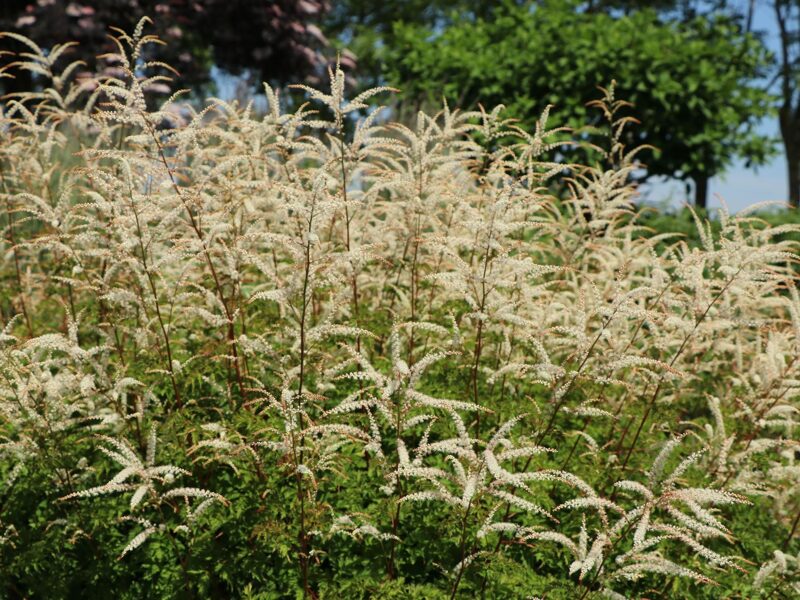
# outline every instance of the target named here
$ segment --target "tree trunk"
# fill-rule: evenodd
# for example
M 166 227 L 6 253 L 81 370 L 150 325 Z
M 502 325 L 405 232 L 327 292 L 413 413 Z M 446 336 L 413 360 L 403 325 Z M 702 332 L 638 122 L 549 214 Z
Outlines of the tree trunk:
M 796 113 L 788 106 L 785 105 L 781 108 L 779 117 L 782 140 L 784 145 L 788 175 L 788 201 L 792 207 L 796 207 L 800 206 L 800 119 L 798 119 Z
M 709 178 L 706 174 L 698 174 L 693 177 L 695 188 L 695 206 L 704 210 L 707 208 L 707 202 Z
M 786 152 L 786 162 L 787 162 L 789 193 L 788 199 L 791 206 L 797 208 L 800 204 L 800 152 L 795 148 L 791 153 L 787 147 Z

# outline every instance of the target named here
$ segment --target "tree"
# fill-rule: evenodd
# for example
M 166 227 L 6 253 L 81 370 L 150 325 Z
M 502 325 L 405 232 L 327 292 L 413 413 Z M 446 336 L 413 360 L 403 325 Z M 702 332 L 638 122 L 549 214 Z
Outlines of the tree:
M 796 0 L 773 0 L 772 5 L 778 26 L 781 50 L 778 59 L 778 70 L 777 77 L 780 91 L 779 110 L 779 123 L 787 166 L 790 204 L 795 207 L 800 206 L 800 24 L 800 3 Z
M 325 60 L 321 52 L 328 42 L 315 23 L 329 7 L 327 0 L 114 0 L 96 0 L 88 2 L 5 0 L 0 8 L 0 31 L 14 31 L 35 40 L 45 49 L 57 43 L 79 42 L 69 59 L 82 59 L 92 71 L 99 67 L 96 56 L 114 49 L 108 36 L 111 25 L 129 32 L 143 16 L 152 17 L 155 31 L 167 44 L 158 51 L 158 57 L 176 68 L 181 73 L 175 85 L 195 87 L 209 82 L 212 64 L 237 75 L 248 69 L 262 80 L 274 83 L 295 83 L 303 79 L 313 81 L 320 72 Z M 29 81 L 18 81 L 17 87 L 31 86 Z
M 709 16 L 671 21 L 650 10 L 635 10 L 626 15 L 582 10 L 581 3 L 543 1 L 532 7 L 508 4 L 491 19 L 478 18 L 459 21 L 438 31 L 420 25 L 394 24 L 395 45 L 385 50 L 384 76 L 390 84 L 404 88 L 405 94 L 439 101 L 442 95 L 461 106 L 505 104 L 510 114 L 530 126 L 547 104 L 555 104 L 554 115 L 563 124 L 579 127 L 590 119 L 585 104 L 596 95 L 596 86 L 617 80 L 617 95 L 635 104 L 634 115 L 643 122 L 631 144 L 650 144 L 660 151 L 647 155 L 648 176 L 664 175 L 694 182 L 696 205 L 706 206 L 709 178 L 723 172 L 735 158 L 743 158 L 751 165 L 763 164 L 772 149 L 772 141 L 754 131 L 759 120 L 770 112 L 771 96 L 755 83 L 768 64 L 768 52 L 756 38 L 743 32 L 740 20 L 732 16 Z
M 701 14 L 710 15 L 720 11 L 730 9 L 730 0 L 588 0 L 586 4 L 589 11 L 603 11 L 608 12 L 616 10 L 628 14 L 638 10 L 650 9 L 665 13 L 669 13 L 684 20 L 690 19 Z
M 379 83 L 385 66 L 385 49 L 396 47 L 395 25 L 401 23 L 407 25 L 413 24 L 435 30 L 446 27 L 459 20 L 490 19 L 504 4 L 482 0 L 383 0 L 378 2 L 374 0 L 341 0 L 334 3 L 329 12 L 325 14 L 323 29 L 330 38 L 338 41 L 339 46 L 353 52 L 358 64 L 356 71 L 359 87 L 366 88 Z M 524 4 L 527 0 L 506 0 L 518 5 Z

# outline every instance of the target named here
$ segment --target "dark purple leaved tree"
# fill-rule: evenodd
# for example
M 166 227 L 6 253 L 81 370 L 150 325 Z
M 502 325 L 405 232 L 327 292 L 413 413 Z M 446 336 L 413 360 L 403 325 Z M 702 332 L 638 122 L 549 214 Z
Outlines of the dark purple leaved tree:
M 154 22 L 149 31 L 157 35 L 168 44 L 158 50 L 158 58 L 172 65 L 179 73 L 176 86 L 196 89 L 209 82 L 212 65 L 237 75 L 247 72 L 255 79 L 277 84 L 306 81 L 313 83 L 324 70 L 327 41 L 316 24 L 329 9 L 328 0 L 101 0 L 77 2 L 58 0 L 4 0 L 0 5 L 0 31 L 11 31 L 25 35 L 44 48 L 68 41 L 77 41 L 80 45 L 74 48 L 68 59 L 85 61 L 89 71 L 102 70 L 105 65 L 96 57 L 113 49 L 108 36 L 111 26 L 130 32 L 142 16 L 150 16 Z M 7 88 L 28 89 L 33 82 L 19 79 L 6 81 Z

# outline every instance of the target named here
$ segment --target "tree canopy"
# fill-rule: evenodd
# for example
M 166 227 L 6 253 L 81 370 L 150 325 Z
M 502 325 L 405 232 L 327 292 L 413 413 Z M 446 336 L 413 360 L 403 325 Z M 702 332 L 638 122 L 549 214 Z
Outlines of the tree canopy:
M 774 144 L 754 129 L 761 118 L 770 112 L 772 97 L 754 82 L 767 67 L 769 55 L 759 40 L 743 32 L 736 18 L 720 16 L 668 22 L 649 9 L 618 15 L 580 11 L 574 2 L 544 2 L 534 7 L 507 5 L 491 19 L 464 19 L 438 31 L 418 24 L 394 23 L 395 44 L 384 49 L 384 76 L 390 84 L 403 88 L 405 95 L 439 102 L 442 97 L 461 106 L 505 104 L 510 115 L 531 127 L 547 104 L 554 105 L 553 115 L 558 123 L 578 127 L 590 118 L 586 103 L 596 95 L 596 86 L 617 80 L 617 95 L 635 104 L 632 113 L 643 123 L 632 142 L 651 145 L 658 149 L 645 157 L 649 176 L 670 176 L 695 182 L 697 204 L 705 205 L 708 178 L 724 171 L 737 157 L 758 165 L 768 157 Z

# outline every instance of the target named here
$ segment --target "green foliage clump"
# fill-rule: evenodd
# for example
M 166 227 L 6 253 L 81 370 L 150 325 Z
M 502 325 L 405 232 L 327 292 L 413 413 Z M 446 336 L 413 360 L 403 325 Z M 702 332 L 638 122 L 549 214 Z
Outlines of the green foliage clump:
M 698 204 L 704 207 L 707 179 L 725 171 L 738 156 L 746 159 L 749 164 L 763 164 L 774 152 L 774 142 L 755 130 L 763 117 L 771 113 L 772 97 L 755 81 L 766 73 L 770 58 L 761 41 L 742 32 L 740 23 L 732 16 L 700 17 L 685 22 L 665 20 L 653 10 L 638 10 L 622 16 L 579 10 L 576 2 L 548 1 L 535 6 L 506 4 L 489 19 L 463 19 L 438 31 L 423 24 L 395 22 L 393 43 L 384 50 L 385 79 L 401 88 L 409 98 L 423 98 L 437 104 L 442 96 L 457 106 L 505 104 L 509 114 L 530 128 L 547 105 L 552 103 L 557 120 L 578 130 L 596 119 L 587 103 L 594 98 L 597 82 L 617 80 L 617 94 L 634 104 L 637 117 L 643 124 L 625 138 L 628 145 L 652 145 L 643 155 L 650 176 L 662 175 L 693 181 L 703 194 Z

